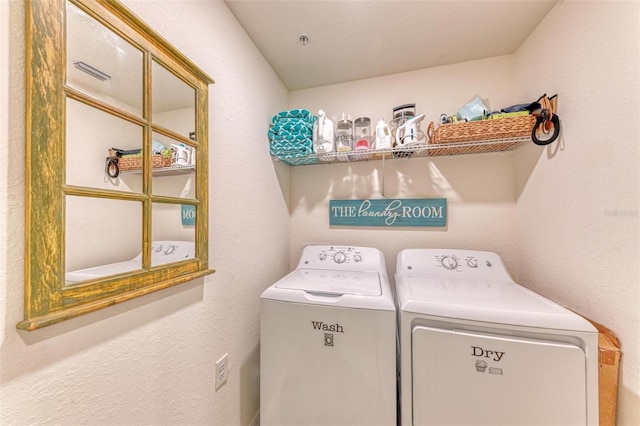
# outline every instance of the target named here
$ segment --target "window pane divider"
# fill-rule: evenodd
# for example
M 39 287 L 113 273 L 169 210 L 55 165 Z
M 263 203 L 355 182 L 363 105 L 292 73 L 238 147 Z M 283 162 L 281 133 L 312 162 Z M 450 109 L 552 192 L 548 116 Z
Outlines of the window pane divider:
M 96 108 L 102 111 L 136 124 L 143 126 L 148 124 L 148 121 L 139 116 L 117 107 L 71 87 L 65 85 L 65 92 L 69 98 L 73 99 L 85 104 Z
M 139 193 L 122 191 L 106 190 L 95 188 L 91 188 L 69 185 L 63 185 L 63 194 L 68 195 L 90 197 L 121 200 L 132 201 L 145 201 L 149 199 L 149 196 Z
M 157 124 L 151 124 L 152 131 L 179 141 L 194 147 L 198 148 L 199 144 L 195 141 L 178 133 Z

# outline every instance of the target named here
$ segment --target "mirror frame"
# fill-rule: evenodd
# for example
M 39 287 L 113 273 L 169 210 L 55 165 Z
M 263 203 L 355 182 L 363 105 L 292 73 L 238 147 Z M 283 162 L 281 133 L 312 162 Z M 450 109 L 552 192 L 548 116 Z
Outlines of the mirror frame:
M 26 96 L 25 249 L 24 318 L 16 328 L 30 331 L 214 273 L 208 267 L 208 86 L 215 81 L 119 2 L 113 0 L 29 0 L 26 4 Z M 74 4 L 143 52 L 144 62 L 143 118 L 135 118 L 143 126 L 143 190 L 141 194 L 65 185 L 65 149 L 66 99 L 70 97 L 130 120 L 132 115 L 66 86 L 66 1 Z M 143 211 L 142 260 L 143 270 L 98 279 L 72 286 L 65 286 L 65 198 L 68 194 L 117 200 L 141 201 Z M 184 137 L 152 122 L 150 117 L 151 65 L 154 59 L 196 90 L 195 141 L 187 139 L 189 144 L 197 148 L 196 200 L 151 195 L 151 136 L 154 131 L 174 137 Z M 151 211 L 153 202 L 194 204 L 196 209 L 195 242 L 195 258 L 151 268 Z

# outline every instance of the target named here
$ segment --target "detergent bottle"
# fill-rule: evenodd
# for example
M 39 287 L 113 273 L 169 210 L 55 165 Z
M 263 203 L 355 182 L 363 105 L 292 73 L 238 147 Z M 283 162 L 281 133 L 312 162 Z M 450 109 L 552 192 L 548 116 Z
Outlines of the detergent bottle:
M 383 150 L 392 148 L 392 136 L 391 131 L 389 125 L 385 122 L 383 118 L 381 118 L 376 126 L 375 141 L 375 149 Z

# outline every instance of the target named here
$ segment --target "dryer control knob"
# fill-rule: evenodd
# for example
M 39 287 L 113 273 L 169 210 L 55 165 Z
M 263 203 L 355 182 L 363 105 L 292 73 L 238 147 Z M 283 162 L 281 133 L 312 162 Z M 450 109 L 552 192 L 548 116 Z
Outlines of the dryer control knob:
M 361 262 L 362 260 L 362 256 L 359 254 L 354 254 L 353 259 L 356 262 Z
M 473 268 L 477 268 L 478 266 L 478 260 L 474 258 L 470 258 L 466 260 L 469 267 Z
M 319 255 L 319 259 L 322 261 L 326 259 L 327 257 L 327 256 L 326 252 L 321 252 Z
M 344 263 L 346 259 L 346 254 L 343 252 L 336 252 L 334 255 L 334 261 L 339 264 Z
M 456 258 L 451 256 L 443 256 L 440 261 L 441 265 L 446 269 L 449 270 L 455 270 L 458 266 L 458 262 Z

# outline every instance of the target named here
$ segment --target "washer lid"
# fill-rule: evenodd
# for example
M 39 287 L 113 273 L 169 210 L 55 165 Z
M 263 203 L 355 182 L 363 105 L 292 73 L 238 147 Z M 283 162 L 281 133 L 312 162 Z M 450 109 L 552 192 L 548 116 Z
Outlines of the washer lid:
M 507 281 L 463 280 L 446 280 L 416 275 L 403 275 L 397 277 L 396 283 L 400 311 L 458 319 L 487 322 L 510 325 L 562 329 L 593 332 L 597 331 L 587 320 L 547 299 L 513 282 Z
M 326 295 L 346 295 L 369 296 L 381 296 L 382 292 L 379 274 L 376 272 L 361 272 L 307 269 L 304 268 L 295 270 L 284 279 L 277 283 L 275 287 L 280 289 L 304 291 L 308 293 Z

